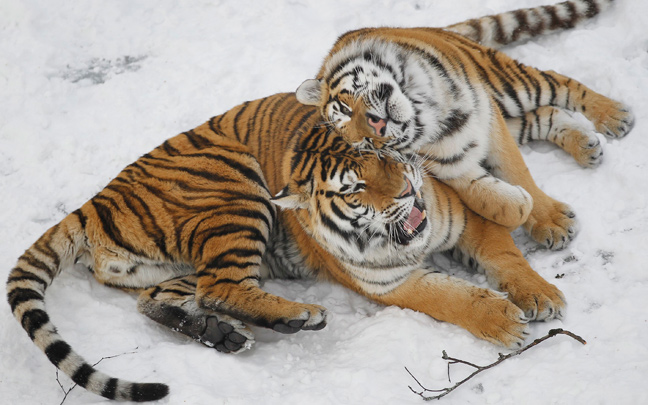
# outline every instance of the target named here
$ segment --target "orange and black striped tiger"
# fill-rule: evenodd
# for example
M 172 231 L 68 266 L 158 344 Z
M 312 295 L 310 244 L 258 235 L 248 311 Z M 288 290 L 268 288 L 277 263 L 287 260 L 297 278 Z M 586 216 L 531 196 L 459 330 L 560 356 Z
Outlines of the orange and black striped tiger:
M 165 397 L 169 388 L 163 383 L 133 383 L 105 375 L 86 362 L 63 340 L 49 318 L 44 305 L 45 291 L 57 275 L 77 262 L 86 265 L 95 278 L 106 285 L 140 293 L 137 309 L 152 319 L 223 352 L 239 352 L 250 347 L 254 339 L 246 323 L 268 327 L 283 333 L 321 329 L 326 323 L 326 310 L 320 306 L 288 301 L 259 289 L 260 277 L 329 277 L 379 302 L 417 309 L 439 319 L 455 323 L 484 339 L 507 346 L 517 346 L 524 340 L 528 321 L 560 317 L 565 306 L 561 292 L 534 273 L 513 244 L 507 229 L 471 213 L 449 187 L 423 175 L 418 158 L 388 151 L 364 154 L 321 122 L 317 108 L 299 104 L 293 94 L 282 94 L 243 104 L 193 130 L 170 139 L 123 170 L 105 189 L 49 230 L 20 257 L 7 282 L 7 295 L 13 313 L 37 346 L 43 350 L 52 363 L 84 388 L 110 399 L 144 401 Z M 430 251 L 454 248 L 457 255 L 486 272 L 494 287 L 507 292 L 510 298 L 422 268 L 421 261 Z
M 385 147 L 405 153 L 417 153 L 425 157 L 430 173 L 452 186 L 470 208 L 486 218 L 510 227 L 522 225 L 536 241 L 552 249 L 563 249 L 577 232 L 573 211 L 568 206 L 549 197 L 536 186 L 525 167 L 515 143 L 523 144 L 532 139 L 550 140 L 573 155 L 581 166 L 595 166 L 601 162 L 602 148 L 596 136 L 583 129 L 566 111 L 580 112 L 593 122 L 597 131 L 609 137 L 623 137 L 633 126 L 633 116 L 625 105 L 602 96 L 574 80 L 551 71 L 542 71 L 519 63 L 494 48 L 552 30 L 572 27 L 578 22 L 594 16 L 609 6 L 612 0 L 573 0 L 550 6 L 519 10 L 455 25 L 445 28 L 365 28 L 343 34 L 333 46 L 315 79 L 306 80 L 296 92 L 300 102 L 318 107 L 322 116 L 351 142 L 359 146 Z
M 281 94 L 243 104 L 188 132 L 175 136 L 127 167 L 96 196 L 54 226 L 20 257 L 7 282 L 8 299 L 13 312 L 34 342 L 54 364 L 82 387 L 110 399 L 140 401 L 154 400 L 167 395 L 168 386 L 156 383 L 131 383 L 102 374 L 72 350 L 52 325 L 44 305 L 45 290 L 59 273 L 76 263 L 85 264 L 97 280 L 111 287 L 140 292 L 137 308 L 149 318 L 223 352 L 239 352 L 250 347 L 254 338 L 246 324 L 268 327 L 283 333 L 324 328 L 327 314 L 322 306 L 292 302 L 263 291 L 258 284 L 263 277 L 314 277 L 329 278 L 381 303 L 414 309 L 463 327 L 479 337 L 508 347 L 519 347 L 527 334 L 527 321 L 560 318 L 565 305 L 561 292 L 534 272 L 515 247 L 507 229 L 482 218 L 467 209 L 451 188 L 423 174 L 417 157 L 362 152 L 321 122 L 317 110 L 299 103 L 293 94 Z M 423 268 L 428 253 L 452 249 L 484 271 L 494 286 L 510 296 Z M 273 203 L 284 208 L 276 212 Z

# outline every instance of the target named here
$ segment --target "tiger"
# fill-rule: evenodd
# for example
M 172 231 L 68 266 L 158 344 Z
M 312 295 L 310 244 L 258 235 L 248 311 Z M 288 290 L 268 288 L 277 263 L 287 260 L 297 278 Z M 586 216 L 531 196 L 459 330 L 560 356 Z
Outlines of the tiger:
M 568 112 L 580 112 L 594 124 L 596 131 L 614 139 L 625 136 L 633 126 L 634 118 L 629 107 L 597 93 L 575 80 L 551 71 L 543 71 L 519 63 L 496 48 L 544 33 L 572 27 L 608 9 L 613 0 L 572 0 L 553 5 L 513 11 L 440 28 L 364 28 L 348 32 L 340 36 L 326 57 L 315 79 L 307 79 L 296 90 L 299 102 L 319 108 L 322 117 L 350 142 L 360 147 L 388 148 L 404 153 L 417 153 L 425 158 L 427 171 L 454 188 L 468 207 L 491 221 L 513 228 L 521 225 L 534 240 L 550 249 L 557 250 L 565 248 L 577 233 L 578 225 L 574 211 L 567 205 L 548 196 L 533 181 L 516 145 L 538 139 L 552 142 L 571 154 L 581 166 L 594 167 L 601 163 L 603 151 L 599 139 L 576 121 Z
M 449 187 L 423 174 L 426 170 L 416 155 L 372 148 L 369 153 L 349 143 L 321 119 L 319 109 L 298 102 L 295 94 L 287 93 L 245 103 L 194 129 L 171 138 L 127 167 L 98 194 L 47 231 L 19 258 L 7 281 L 7 297 L 13 314 L 48 359 L 82 388 L 112 400 L 149 401 L 165 397 L 169 391 L 167 384 L 130 382 L 103 374 L 76 353 L 57 331 L 44 307 L 45 292 L 56 276 L 76 263 L 83 265 L 104 285 L 139 294 L 137 308 L 143 315 L 221 352 L 236 353 L 249 349 L 255 341 L 249 325 L 267 327 L 283 334 L 325 328 L 328 311 L 319 305 L 292 302 L 261 290 L 260 279 L 314 277 L 334 280 L 378 302 L 419 310 L 433 317 L 462 326 L 476 336 L 507 347 L 518 347 L 527 335 L 529 321 L 561 318 L 566 305 L 562 293 L 532 270 L 511 241 L 508 229 L 473 213 Z M 491 286 L 504 292 L 480 288 L 422 267 L 419 260 L 431 251 L 452 249 L 455 255 L 485 273 Z M 378 233 L 380 217 L 385 229 Z M 540 131 L 548 123 L 539 122 Z
M 337 282 L 377 302 L 421 311 L 439 320 L 457 324 L 482 339 L 508 347 L 519 347 L 528 334 L 528 321 L 561 319 L 566 305 L 561 292 L 533 271 L 513 242 L 507 228 L 487 220 L 468 209 L 450 187 L 427 175 L 419 157 L 359 150 L 321 121 L 317 109 L 299 103 L 292 92 L 244 103 L 194 129 L 175 136 L 126 167 L 102 191 L 48 230 L 19 258 L 7 281 L 7 295 L 11 310 L 31 338 L 53 364 L 81 387 L 110 399 L 141 402 L 163 398 L 169 391 L 167 384 L 130 382 L 103 374 L 74 351 L 53 326 L 44 304 L 45 291 L 58 274 L 81 263 L 104 285 L 139 294 L 137 309 L 147 317 L 223 353 L 238 353 L 249 349 L 255 341 L 249 325 L 267 327 L 283 334 L 324 328 L 328 311 L 320 305 L 289 301 L 260 289 L 262 278 L 318 278 Z M 484 273 L 494 290 L 475 286 L 465 281 L 428 269 L 423 262 L 431 252 L 452 250 Z

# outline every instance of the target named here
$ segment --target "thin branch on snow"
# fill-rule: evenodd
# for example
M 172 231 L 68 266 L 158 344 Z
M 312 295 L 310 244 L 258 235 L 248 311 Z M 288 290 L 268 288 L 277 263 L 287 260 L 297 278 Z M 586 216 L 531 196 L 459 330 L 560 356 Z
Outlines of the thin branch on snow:
M 445 396 L 478 374 L 497 365 L 510 358 L 518 355 L 546 340 L 559 334 L 563 334 L 571 337 L 584 345 L 586 342 L 583 338 L 571 332 L 559 328 L 557 329 L 552 329 L 544 336 L 533 341 L 533 342 L 522 348 L 505 355 L 499 352 L 499 358 L 494 362 L 485 366 L 480 366 L 457 358 L 449 357 L 445 351 L 442 351 L 442 358 L 448 362 L 448 378 L 450 383 L 450 365 L 459 363 L 470 366 L 476 369 L 473 373 L 453 386 L 436 390 L 425 388 L 413 374 L 405 366 L 405 369 L 422 390 L 418 391 L 409 386 L 411 391 L 427 401 L 435 399 L 439 399 Z M 433 396 L 425 395 L 425 393 L 441 393 Z
M 69 393 L 78 385 L 76 383 L 66 390 L 63 386 L 59 379 L 59 370 L 57 367 L 56 374 L 56 380 L 58 384 L 63 392 L 64 396 L 60 404 L 61 405 L 65 402 L 67 398 Z M 96 362 L 92 365 L 93 367 L 99 364 L 101 361 L 118 357 L 129 354 L 135 354 L 138 348 L 137 346 L 133 351 L 123 353 L 115 355 L 103 357 Z

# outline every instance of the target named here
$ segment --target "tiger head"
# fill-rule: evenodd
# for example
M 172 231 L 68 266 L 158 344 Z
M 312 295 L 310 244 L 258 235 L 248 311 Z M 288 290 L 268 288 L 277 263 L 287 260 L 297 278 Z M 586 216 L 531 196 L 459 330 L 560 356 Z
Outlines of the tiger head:
M 423 125 L 434 125 L 434 114 L 425 114 L 419 117 L 422 104 L 412 93 L 416 93 L 414 83 L 422 80 L 426 75 L 422 72 L 411 72 L 418 67 L 408 66 L 406 72 L 401 51 L 381 49 L 393 45 L 371 40 L 369 44 L 364 43 L 351 46 L 331 55 L 325 64 L 319 78 L 307 80 L 300 85 L 296 92 L 297 99 L 303 104 L 317 106 L 321 114 L 335 130 L 354 146 L 382 148 L 386 146 L 404 153 L 412 153 L 418 149 Z
M 348 152 L 344 154 L 329 153 L 311 154 L 307 157 L 297 155 L 289 183 L 272 199 L 274 203 L 286 209 L 293 209 L 303 229 L 328 251 L 340 259 L 351 263 L 402 264 L 418 260 L 426 246 L 426 240 L 430 232 L 426 215 L 426 192 L 422 174 L 417 166 L 386 155 L 380 156 L 371 152 Z

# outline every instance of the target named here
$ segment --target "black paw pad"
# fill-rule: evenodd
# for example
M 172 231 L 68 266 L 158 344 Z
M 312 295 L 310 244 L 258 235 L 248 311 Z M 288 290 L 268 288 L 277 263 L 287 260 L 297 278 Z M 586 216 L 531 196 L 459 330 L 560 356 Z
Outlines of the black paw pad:
M 237 332 L 233 326 L 226 322 L 220 321 L 214 316 L 207 317 L 205 330 L 200 337 L 200 341 L 208 346 L 216 348 L 217 351 L 227 353 L 240 351 L 239 350 L 244 346 L 248 339 L 247 337 Z
M 286 323 L 278 323 L 273 326 L 272 329 L 278 332 L 286 334 L 292 334 L 298 332 L 301 328 L 305 322 L 304 320 L 293 320 Z

